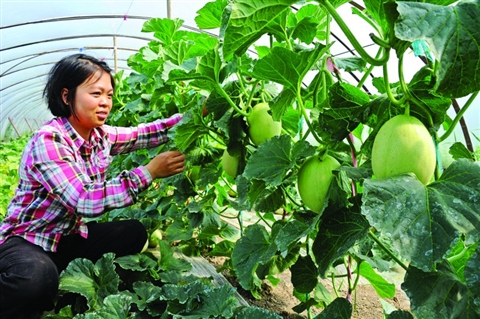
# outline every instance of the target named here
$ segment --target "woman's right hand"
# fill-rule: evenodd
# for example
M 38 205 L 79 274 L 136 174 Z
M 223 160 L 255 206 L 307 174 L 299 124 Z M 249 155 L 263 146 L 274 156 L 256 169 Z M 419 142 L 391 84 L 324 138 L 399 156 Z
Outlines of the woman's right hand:
M 185 155 L 178 151 L 167 151 L 162 153 L 161 153 L 154 158 L 145 166 L 150 173 L 153 179 L 160 178 L 168 177 L 179 173 L 184 171 L 185 165 Z

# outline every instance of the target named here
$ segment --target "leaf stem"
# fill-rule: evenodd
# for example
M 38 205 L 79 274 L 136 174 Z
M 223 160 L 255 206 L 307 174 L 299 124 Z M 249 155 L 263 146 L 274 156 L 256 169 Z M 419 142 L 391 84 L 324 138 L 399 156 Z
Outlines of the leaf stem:
M 383 56 L 379 59 L 371 57 L 365 50 L 353 34 L 344 21 L 340 15 L 329 1 L 330 0 L 316 0 L 321 4 L 322 4 L 337 23 L 345 35 L 352 45 L 362 58 L 366 60 L 370 64 L 377 66 L 381 66 L 386 64 L 389 59 L 389 49 L 383 49 Z
M 457 254 L 447 258 L 448 262 L 452 264 L 454 262 L 464 257 L 467 252 L 469 251 L 470 247 L 466 246 L 465 246 L 460 253 Z
M 249 95 L 248 98 L 247 103 L 244 105 L 251 106 L 252 101 L 254 96 L 256 87 L 257 85 L 260 81 L 261 80 L 256 80 L 253 84 Z
M 238 219 L 238 214 L 235 216 L 223 215 L 223 214 L 227 209 L 228 211 L 228 207 L 225 208 L 220 211 L 213 210 L 213 212 L 223 218 L 230 219 Z
M 244 233 L 243 221 L 242 212 L 243 211 L 239 211 L 238 216 L 237 214 L 237 219 L 239 223 L 240 232 L 240 236 L 243 237 Z
M 347 258 L 347 264 L 344 266 L 346 266 L 348 275 L 347 278 L 348 287 L 347 292 L 347 300 L 351 302 L 352 298 L 351 299 L 352 288 L 351 281 L 352 277 L 351 266 L 351 255 L 348 255 Z
M 378 237 L 374 234 L 372 230 L 371 231 L 370 229 L 368 234 L 381 248 L 393 259 L 405 270 L 408 270 L 408 268 L 392 251 L 382 243 Z
M 219 83 L 214 83 L 214 85 L 218 93 L 225 98 L 230 105 L 234 108 L 236 112 L 245 117 L 248 117 L 249 115 L 250 114 L 246 112 L 240 108 L 234 103 L 230 97 L 224 90 Z
M 382 31 L 377 24 L 360 10 L 357 8 L 353 7 L 352 10 L 352 12 L 356 14 L 373 27 L 378 34 L 382 35 Z
M 402 89 L 404 93 L 404 95 L 401 101 L 405 100 L 406 107 L 405 114 L 408 115 L 410 114 L 410 104 L 407 102 L 412 102 L 420 108 L 427 119 L 430 127 L 433 126 L 433 120 L 431 115 L 428 109 L 423 102 L 417 99 L 410 91 L 406 83 L 403 70 L 404 55 L 403 53 L 399 56 L 398 63 L 398 69 L 399 81 Z
M 268 222 L 259 212 L 255 211 L 257 217 L 259 217 L 259 219 L 265 223 L 271 230 L 272 226 L 272 224 L 271 226 Z
M 334 273 L 332 271 L 331 276 L 331 277 L 333 292 L 334 292 L 336 297 L 337 297 L 338 299 L 339 295 L 337 288 L 335 284 L 335 277 L 336 277 Z
M 297 101 L 300 108 L 301 114 L 302 114 L 307 125 L 310 131 L 310 132 L 318 143 L 321 144 L 322 144 L 322 142 L 320 138 L 317 134 L 313 129 L 312 123 L 310 122 L 309 117 L 306 111 L 301 95 L 300 90 L 297 90 Z
M 362 77 L 358 84 L 357 85 L 358 88 L 361 88 L 364 84 L 369 75 L 370 75 L 375 67 L 374 65 L 370 65 L 370 66 Z M 376 58 L 378 58 L 379 57 L 383 49 L 381 48 L 379 48 L 378 53 L 377 51 Z
M 358 163 L 356 151 L 354 143 L 354 137 L 352 133 L 349 133 L 347 140 L 350 147 L 351 151 L 352 164 L 354 168 L 357 168 L 358 167 Z M 356 186 L 355 181 L 352 180 L 351 183 L 352 192 L 352 196 L 356 196 L 357 191 L 357 187 Z
M 403 66 L 404 58 L 404 54 L 401 54 L 398 59 L 398 73 L 400 84 L 405 95 L 408 100 L 411 96 L 409 89 L 407 85 L 404 77 Z
M 355 270 L 356 274 L 356 278 L 352 288 L 352 290 L 355 290 L 358 284 L 360 277 L 360 264 L 364 261 L 359 261 L 361 262 L 357 263 L 357 266 Z
M 443 172 L 442 159 L 439 148 L 438 137 L 438 135 L 436 131 L 434 135 L 432 138 L 434 144 L 436 156 L 436 163 L 435 176 L 435 180 L 438 180 Z
M 390 49 L 391 48 L 390 44 L 381 38 L 376 35 L 372 33 L 369 34 L 369 35 L 373 42 L 380 46 L 381 47 L 386 49 Z
M 473 102 L 477 96 L 479 92 L 479 90 L 471 95 L 465 104 L 462 108 L 457 114 L 449 128 L 437 141 L 439 143 L 447 139 L 454 130 L 456 126 L 465 113 L 469 107 Z
M 326 99 L 326 93 L 324 89 L 323 88 L 326 87 L 325 79 L 325 75 L 322 70 L 321 69 L 317 75 L 319 77 L 321 77 L 321 81 L 319 78 L 315 84 L 313 92 L 313 104 L 315 108 L 318 104 L 318 92 L 320 88 L 320 85 L 322 85 L 322 97 L 322 101 Z
M 293 198 L 292 197 L 290 193 L 286 190 L 284 185 L 281 186 L 284 192 L 284 193 L 293 204 L 299 207 L 302 207 L 302 205 L 296 202 L 297 201 Z
M 205 134 L 210 138 L 211 138 L 218 143 L 222 145 L 225 144 L 224 141 L 217 138 L 218 134 L 213 128 L 205 123 L 203 119 L 201 120 L 204 127 L 208 130 L 208 134 Z
M 405 102 L 407 99 L 405 94 L 400 100 L 398 100 L 393 96 L 390 85 L 388 67 L 386 63 L 383 67 L 383 71 L 385 88 L 387 95 L 392 104 L 399 106 L 405 103 Z

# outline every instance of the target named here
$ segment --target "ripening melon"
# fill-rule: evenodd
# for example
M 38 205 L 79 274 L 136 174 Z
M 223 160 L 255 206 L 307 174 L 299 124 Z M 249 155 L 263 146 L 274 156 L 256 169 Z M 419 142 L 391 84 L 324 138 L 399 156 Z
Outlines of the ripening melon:
M 435 147 L 430 133 L 420 120 L 412 116 L 406 115 L 397 115 L 389 120 L 380 128 L 374 141 L 371 158 L 373 173 L 378 178 L 386 178 L 396 176 L 401 174 L 414 173 L 418 179 L 424 184 L 428 184 L 433 177 L 436 165 L 436 156 Z
M 334 176 L 332 171 L 341 166 L 340 164 L 336 159 L 329 155 L 326 155 L 322 160 L 318 155 L 314 155 L 306 160 L 301 167 L 298 174 L 298 183 L 297 185 L 299 194 L 303 202 L 308 208 L 314 212 L 319 213 L 323 206 L 331 183 Z
M 252 112 L 247 119 L 248 125 L 249 125 L 248 134 L 253 143 L 258 146 L 260 144 L 274 136 L 277 136 L 281 134 L 282 125 L 280 121 L 274 121 L 272 117 L 268 112 L 270 108 L 267 103 L 259 103 L 252 108 Z

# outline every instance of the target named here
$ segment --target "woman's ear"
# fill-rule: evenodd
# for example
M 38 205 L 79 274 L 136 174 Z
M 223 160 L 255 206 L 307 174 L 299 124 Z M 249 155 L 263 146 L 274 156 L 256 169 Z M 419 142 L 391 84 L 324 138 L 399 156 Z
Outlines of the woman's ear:
M 64 103 L 64 104 L 68 105 L 69 104 L 68 99 L 68 89 L 64 88 L 63 88 L 61 92 L 61 96 L 62 100 Z

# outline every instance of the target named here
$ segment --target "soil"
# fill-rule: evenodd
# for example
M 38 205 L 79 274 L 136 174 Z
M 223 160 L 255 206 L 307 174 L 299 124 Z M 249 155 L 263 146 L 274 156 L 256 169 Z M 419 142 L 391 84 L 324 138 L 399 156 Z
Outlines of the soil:
M 245 291 L 238 283 L 235 277 L 231 276 L 226 271 L 220 272 L 231 285 L 237 289 L 237 291 L 249 305 L 256 306 L 276 313 L 284 318 L 291 319 L 307 318 L 307 313 L 305 312 L 298 314 L 292 309 L 300 302 L 293 296 L 293 286 L 290 280 L 290 273 L 288 270 L 283 273 L 275 276 L 281 281 L 278 285 L 274 286 L 265 280 L 262 288 L 261 299 L 255 299 L 249 291 Z M 380 319 L 384 318 L 384 313 L 380 298 L 371 285 L 366 282 L 360 281 L 352 297 L 352 301 L 354 305 L 354 310 L 351 318 L 356 319 Z M 391 271 L 393 272 L 388 280 L 394 282 L 396 286 L 396 295 L 391 299 L 382 299 L 395 308 L 401 310 L 409 310 L 410 303 L 408 298 L 400 288 L 400 282 L 404 275 L 400 272 Z M 217 257 L 215 258 L 208 258 L 209 263 L 217 269 L 223 265 L 224 260 Z M 330 280 L 323 280 L 322 283 L 333 294 L 333 288 Z M 348 292 L 344 289 L 339 289 L 338 294 L 342 297 L 346 297 Z M 322 309 L 316 308 L 311 310 L 313 315 L 320 313 Z

